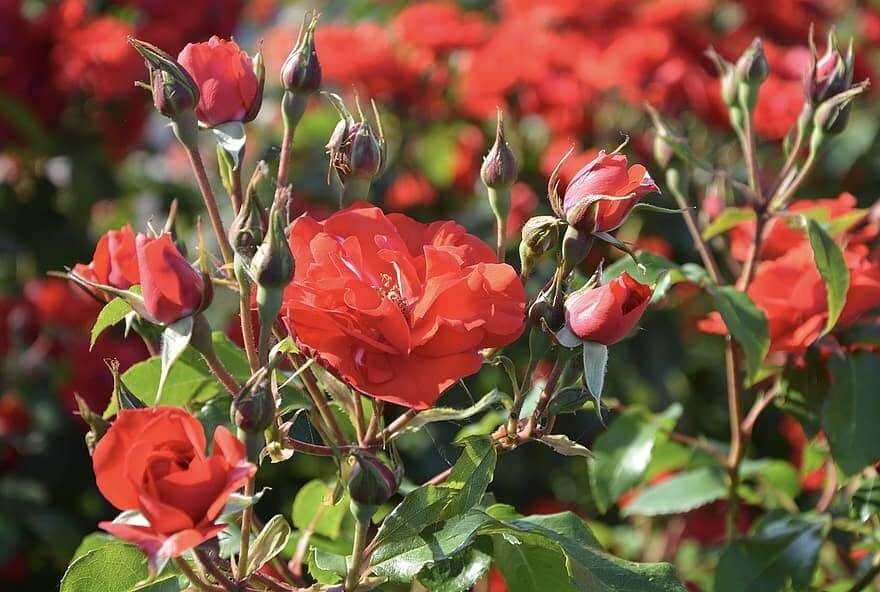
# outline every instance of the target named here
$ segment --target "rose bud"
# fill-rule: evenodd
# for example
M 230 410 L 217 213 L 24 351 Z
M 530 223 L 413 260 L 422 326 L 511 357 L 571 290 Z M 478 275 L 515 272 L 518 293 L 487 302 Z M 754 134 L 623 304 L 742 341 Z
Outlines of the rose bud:
M 244 262 L 250 262 L 264 238 L 264 232 L 263 223 L 264 213 L 259 200 L 259 186 L 268 176 L 268 166 L 264 161 L 260 161 L 256 166 L 244 196 L 244 200 L 228 231 L 229 242 L 236 254 L 244 258 Z
M 571 331 L 581 339 L 606 345 L 612 345 L 628 334 L 637 325 L 650 300 L 653 291 L 649 286 L 640 283 L 625 272 L 607 284 L 596 287 L 582 289 L 569 295 L 565 302 L 565 311 L 566 323 Z
M 805 92 L 809 101 L 815 107 L 829 98 L 850 88 L 854 72 L 854 59 L 852 41 L 845 56 L 840 52 L 835 32 L 832 27 L 828 34 L 825 54 L 819 59 L 811 32 L 809 41 L 810 45 L 811 59 L 810 68 L 805 79 Z
M 354 463 L 348 476 L 347 483 L 349 494 L 353 503 L 373 509 L 389 500 L 398 490 L 400 480 L 398 475 L 387 466 L 377 457 L 364 452 L 358 452 L 352 455 Z
M 813 139 L 814 144 L 823 142 L 826 137 L 839 135 L 847 126 L 852 106 L 852 101 L 867 88 L 867 80 L 833 96 L 819 105 L 816 109 L 813 119 L 814 126 Z
M 251 263 L 251 276 L 258 287 L 256 297 L 260 323 L 258 350 L 260 359 L 264 364 L 267 360 L 269 339 L 274 322 L 280 309 L 285 287 L 292 281 L 294 272 L 294 261 L 285 232 L 285 220 L 290 191 L 289 186 L 280 192 L 271 209 L 269 216 L 268 230 Z
M 261 105 L 265 72 L 260 54 L 253 60 L 233 41 L 227 41 L 213 35 L 208 42 L 187 44 L 179 54 L 178 62 L 189 74 L 201 92 L 195 111 L 199 121 L 206 126 L 211 127 L 230 122 L 248 122 L 255 118 Z
M 276 408 L 274 395 L 271 390 L 268 377 L 265 372 L 258 372 L 242 388 L 242 389 L 233 399 L 231 409 L 231 417 L 236 426 L 249 433 L 261 432 L 270 426 L 275 418 Z
M 547 252 L 555 246 L 559 239 L 558 227 L 560 222 L 553 216 L 537 216 L 530 218 L 522 227 L 522 238 L 519 249 L 521 262 L 521 276 L 525 278 L 530 276 L 536 262 Z
M 135 241 L 135 235 L 130 225 L 126 224 L 121 229 L 109 231 L 99 239 L 94 252 L 92 261 L 88 265 L 78 264 L 72 269 L 73 273 L 89 282 L 106 285 L 122 290 L 126 290 L 132 286 L 140 283 L 140 278 Z
M 141 278 L 141 291 L 149 320 L 163 324 L 169 324 L 205 309 L 210 302 L 212 292 L 203 275 L 191 266 L 175 246 L 169 233 L 164 233 L 155 239 L 139 233 L 136 239 L 136 245 Z
M 370 183 L 374 177 L 380 173 L 385 163 L 385 142 L 380 119 L 374 103 L 373 109 L 378 129 L 378 136 L 373 130 L 371 125 L 364 116 L 358 102 L 357 106 L 361 121 L 356 121 L 339 96 L 330 94 L 329 98 L 340 115 L 340 120 L 337 124 L 326 147 L 330 162 L 330 168 L 335 171 L 345 190 L 346 196 L 351 201 L 366 199 Z
M 580 170 L 569 183 L 561 200 L 555 192 L 551 192 L 551 202 L 557 215 L 566 220 L 569 224 L 587 232 L 609 232 L 618 228 L 625 220 L 635 205 L 645 196 L 659 190 L 643 165 L 636 164 L 629 168 L 626 156 L 615 151 L 607 154 L 602 150 L 595 159 Z
M 512 186 L 518 177 L 518 165 L 515 157 L 504 135 L 503 115 L 499 108 L 497 115 L 497 121 L 495 142 L 484 159 L 480 172 L 481 178 L 486 187 L 494 189 L 506 189 Z
M 140 512 L 136 519 L 99 523 L 100 528 L 121 539 L 138 545 L 148 556 L 151 571 L 155 573 L 168 559 L 181 556 L 189 550 L 216 537 L 227 525 L 215 523 L 231 494 L 242 487 L 256 473 L 256 467 L 247 461 L 245 446 L 223 426 L 215 428 L 211 455 L 206 454 L 206 440 L 203 425 L 184 410 L 176 407 L 160 406 L 142 409 L 121 409 L 117 418 L 97 445 L 92 459 L 97 486 L 104 497 L 118 510 Z
M 308 95 L 320 90 L 322 79 L 322 73 L 316 50 L 314 33 L 317 23 L 317 14 L 313 14 L 308 24 L 298 38 L 292 50 L 285 60 L 281 70 L 281 85 L 286 91 Z
M 753 109 L 757 101 L 759 88 L 769 74 L 769 68 L 760 38 L 756 38 L 735 64 L 736 76 L 739 83 L 739 99 L 749 110 Z
M 150 85 L 146 87 L 152 94 L 155 108 L 164 116 L 174 119 L 191 112 L 199 102 L 200 98 L 199 88 L 188 72 L 168 54 L 156 47 L 146 42 L 129 37 L 129 42 L 144 58 L 150 73 Z

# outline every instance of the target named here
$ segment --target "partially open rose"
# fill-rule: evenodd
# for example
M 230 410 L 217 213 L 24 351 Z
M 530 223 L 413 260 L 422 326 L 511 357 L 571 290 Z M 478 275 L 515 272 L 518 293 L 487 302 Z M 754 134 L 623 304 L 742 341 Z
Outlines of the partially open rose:
M 200 422 L 182 409 L 173 407 L 154 407 L 119 411 L 118 417 L 96 447 L 93 458 L 93 464 L 98 488 L 107 500 L 118 509 L 139 511 L 144 519 L 139 522 L 102 522 L 99 526 L 113 535 L 136 544 L 145 552 L 153 563 L 175 557 L 217 535 L 225 526 L 215 522 L 231 493 L 243 486 L 256 471 L 256 467 L 247 461 L 244 445 L 222 425 L 215 430 L 211 456 L 206 455 L 206 441 L 204 431 Z
M 647 307 L 652 295 L 652 287 L 640 283 L 625 272 L 607 284 L 592 288 L 583 289 L 570 295 L 565 302 L 566 323 L 573 333 L 582 339 L 607 345 L 611 345 L 626 336 L 637 324 Z
M 107 285 L 123 290 L 140 283 L 135 240 L 135 235 L 130 225 L 127 224 L 118 230 L 109 231 L 99 239 L 94 252 L 93 259 L 89 264 L 77 264 L 73 269 L 74 273 L 90 282 Z
M 423 224 L 399 214 L 386 215 L 375 207 L 354 206 L 320 221 L 307 217 L 298 218 L 290 230 L 290 246 L 296 260 L 295 280 L 286 290 L 283 310 L 288 328 L 300 344 L 355 388 L 373 397 L 420 410 L 428 407 L 457 380 L 478 371 L 482 363 L 481 348 L 503 346 L 517 339 L 524 327 L 525 291 L 513 267 L 497 263 L 493 250 L 452 221 Z

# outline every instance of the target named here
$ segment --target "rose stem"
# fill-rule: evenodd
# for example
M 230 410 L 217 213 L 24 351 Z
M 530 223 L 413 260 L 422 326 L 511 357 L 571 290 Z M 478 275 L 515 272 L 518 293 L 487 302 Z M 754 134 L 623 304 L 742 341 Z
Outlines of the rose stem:
M 217 565 L 209 555 L 203 550 L 196 548 L 192 550 L 198 562 L 220 585 L 222 589 L 231 592 L 238 592 L 238 587 Z
M 249 505 L 242 511 L 240 546 L 238 564 L 238 575 L 242 580 L 247 574 L 249 546 L 253 506 Z M 255 489 L 255 480 L 252 476 L 246 483 L 244 493 L 245 497 L 253 497 Z M 240 431 L 239 437 L 245 435 Z M 247 445 L 246 437 L 245 441 Z
M 234 396 L 239 392 L 240 387 L 234 377 L 228 371 L 213 351 L 206 352 L 202 352 L 202 356 L 211 371 L 223 385 L 229 393 Z
M 174 559 L 174 563 L 187 578 L 196 589 L 206 592 L 224 592 L 224 588 L 219 586 L 215 586 L 201 579 L 192 569 L 187 561 L 181 557 L 179 557 Z
M 366 543 L 366 538 L 369 524 L 369 520 L 359 519 L 355 521 L 355 527 L 351 561 L 345 581 L 344 592 L 355 592 L 360 579 L 361 564 L 363 560 Z
M 254 331 L 250 306 L 251 294 L 251 288 L 246 278 L 241 277 L 239 285 L 239 308 L 242 337 L 249 366 L 252 372 L 256 370 L 260 366 L 256 349 Z
M 407 411 L 398 417 L 387 427 L 381 432 L 378 439 L 381 441 L 385 441 L 391 436 L 405 427 L 418 415 L 419 410 L 409 409 Z
M 365 437 L 367 428 L 366 425 L 364 411 L 362 396 L 360 393 L 354 392 L 353 394 L 355 417 L 355 425 L 358 441 L 362 446 L 365 442 Z
M 225 265 L 230 265 L 233 259 L 231 247 L 225 232 L 215 197 L 208 178 L 202 158 L 197 148 L 192 148 L 182 143 L 186 151 L 197 179 L 198 185 L 204 201 Z
M 372 442 L 376 437 L 377 432 L 379 428 L 379 423 L 383 416 L 384 408 L 384 403 L 379 400 L 373 400 L 373 414 L 370 420 L 365 438 L 366 443 Z

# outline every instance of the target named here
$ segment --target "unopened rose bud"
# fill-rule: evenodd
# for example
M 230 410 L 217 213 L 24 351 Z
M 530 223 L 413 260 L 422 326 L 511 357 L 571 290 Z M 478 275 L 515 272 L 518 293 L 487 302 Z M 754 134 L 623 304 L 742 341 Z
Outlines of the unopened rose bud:
M 261 161 L 257 165 L 249 184 L 242 204 L 228 231 L 228 237 L 231 245 L 236 254 L 244 258 L 244 262 L 249 262 L 254 256 L 264 237 L 263 219 L 264 215 L 258 196 L 258 186 L 268 175 L 268 167 L 265 162 Z
M 512 186 L 518 177 L 518 165 L 515 157 L 505 137 L 502 111 L 498 109 L 495 142 L 484 159 L 480 172 L 483 183 L 488 187 L 494 189 L 506 189 Z
M 374 132 L 373 127 L 365 117 L 358 102 L 358 111 L 361 121 L 356 121 L 340 97 L 333 94 L 327 95 L 341 116 L 326 146 L 330 167 L 336 174 L 343 187 L 344 197 L 351 201 L 366 198 L 372 179 L 381 172 L 385 163 L 385 142 L 380 119 L 374 103 L 373 110 L 378 132 Z
M 269 217 L 268 231 L 254 256 L 252 264 L 252 274 L 258 286 L 267 289 L 283 289 L 292 281 L 294 269 L 294 262 L 285 233 L 285 223 L 287 203 L 289 188 L 273 204 Z
M 740 82 L 753 86 L 759 85 L 766 79 L 769 74 L 769 66 L 764 52 L 762 43 L 760 38 L 755 38 L 752 43 L 736 62 L 736 74 Z
M 350 128 L 350 133 L 349 176 L 354 178 L 371 179 L 378 174 L 382 166 L 382 148 L 369 123 L 365 121 L 355 124 Z
M 270 387 L 269 380 L 265 372 L 259 372 L 243 386 L 241 391 L 233 398 L 231 409 L 232 420 L 237 426 L 246 432 L 253 433 L 262 432 L 271 425 L 275 418 L 276 410 L 275 399 Z
M 845 55 L 840 51 L 837 38 L 833 28 L 828 33 L 825 55 L 818 59 L 816 48 L 811 34 L 810 38 L 811 62 L 810 68 L 805 79 L 805 91 L 808 101 L 815 107 L 827 100 L 849 89 L 852 85 L 854 70 L 854 59 L 852 40 Z
M 815 143 L 824 141 L 826 137 L 839 135 L 846 127 L 848 122 L 853 100 L 867 88 L 869 84 L 865 81 L 826 100 L 817 107 L 813 119 L 814 128 L 812 141 Z
M 310 94 L 318 91 L 321 87 L 322 73 L 315 46 L 315 37 L 314 33 L 317 23 L 317 15 L 312 15 L 310 21 L 287 57 L 281 69 L 281 85 L 287 91 L 295 93 Z
M 136 51 L 145 59 L 150 75 L 150 84 L 148 88 L 152 93 L 155 108 L 163 115 L 173 119 L 185 113 L 192 112 L 198 103 L 200 96 L 199 90 L 195 82 L 186 70 L 168 54 L 149 43 L 129 37 L 129 42 Z
M 522 228 L 522 238 L 519 249 L 521 264 L 521 277 L 529 277 L 537 261 L 547 252 L 556 246 L 559 235 L 558 229 L 560 222 L 553 216 L 537 216 L 529 219 Z
M 590 233 L 582 230 L 574 226 L 568 226 L 563 236 L 561 249 L 562 255 L 563 278 L 567 277 L 578 265 L 585 260 L 593 243 L 593 239 Z
M 398 490 L 400 481 L 399 476 L 381 460 L 375 456 L 364 452 L 359 452 L 351 456 L 354 462 L 348 475 L 347 484 L 349 495 L 353 503 L 368 508 L 376 508 L 390 499 Z

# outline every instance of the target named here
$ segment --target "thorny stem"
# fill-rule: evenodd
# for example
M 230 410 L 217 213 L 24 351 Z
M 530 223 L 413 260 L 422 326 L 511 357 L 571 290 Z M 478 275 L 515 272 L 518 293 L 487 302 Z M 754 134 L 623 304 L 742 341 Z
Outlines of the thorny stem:
M 758 204 L 763 202 L 763 193 L 760 178 L 760 172 L 757 160 L 756 145 L 753 129 L 751 111 L 744 108 L 743 128 L 741 139 L 742 148 L 746 163 L 749 181 L 749 187 L 757 199 Z
M 526 426 L 524 435 L 526 439 L 530 438 L 535 432 L 539 418 L 542 416 L 556 388 L 558 382 L 567 363 L 563 358 L 563 353 L 561 349 L 557 352 L 556 360 L 546 382 L 536 405 L 535 409 L 530 417 Z M 517 434 L 508 436 L 519 436 Z
M 419 410 L 409 409 L 407 411 L 398 417 L 381 432 L 378 438 L 379 441 L 385 441 L 392 435 L 405 427 L 418 415 Z
M 373 400 L 373 413 L 369 423 L 365 437 L 365 442 L 371 442 L 375 440 L 379 428 L 380 420 L 382 419 L 384 410 L 384 403 L 379 400 Z
M 353 395 L 355 418 L 355 428 L 359 444 L 363 445 L 365 442 L 365 438 L 367 429 L 363 404 L 362 395 L 356 392 Z
M 205 592 L 224 592 L 224 588 L 220 586 L 216 586 L 205 581 L 193 571 L 188 562 L 181 557 L 179 557 L 174 559 L 174 563 L 187 578 L 195 589 Z
M 727 516 L 727 538 L 731 539 L 735 535 L 738 520 L 739 504 L 739 499 L 737 490 L 739 485 L 739 468 L 744 452 L 744 445 L 742 427 L 742 388 L 739 355 L 738 348 L 729 334 L 726 338 L 725 357 L 727 381 L 728 408 L 731 433 L 731 445 L 727 465 L 729 480 L 729 502 Z
M 358 450 L 374 450 L 379 448 L 379 444 L 363 445 L 365 446 L 347 445 L 337 446 L 335 449 L 328 446 L 306 442 L 286 436 L 282 441 L 283 446 L 290 449 L 318 456 L 334 456 L 334 450 L 340 453 L 346 454 Z
M 668 186 L 679 208 L 690 235 L 710 278 L 714 283 L 720 283 L 721 279 L 721 275 L 716 261 L 707 244 L 702 238 L 695 216 L 689 203 L 686 197 L 677 183 L 667 183 Z
M 760 210 L 755 213 L 757 214 L 754 231 L 754 236 L 749 249 L 746 260 L 736 286 L 738 290 L 745 291 L 753 278 L 760 258 L 760 252 L 763 242 L 763 238 L 767 225 L 768 219 L 765 212 Z
M 213 351 L 201 354 L 202 355 L 211 372 L 216 376 L 230 394 L 234 396 L 239 392 L 240 387 L 235 379 L 228 371 Z
M 197 148 L 191 148 L 183 144 L 195 173 L 198 185 L 204 201 L 222 256 L 225 265 L 229 266 L 233 260 L 233 253 L 224 229 L 215 197 L 208 178 L 202 158 Z

